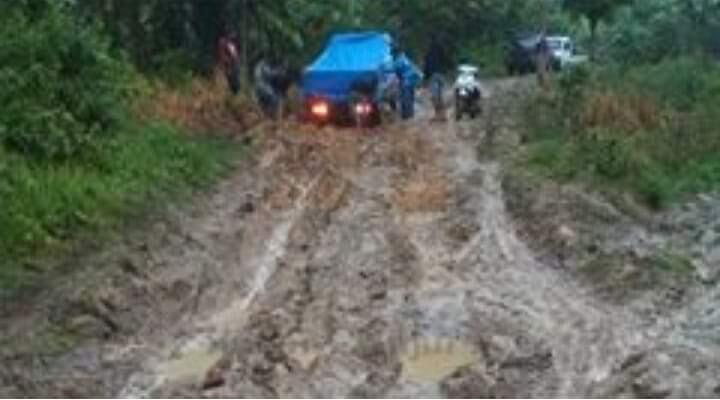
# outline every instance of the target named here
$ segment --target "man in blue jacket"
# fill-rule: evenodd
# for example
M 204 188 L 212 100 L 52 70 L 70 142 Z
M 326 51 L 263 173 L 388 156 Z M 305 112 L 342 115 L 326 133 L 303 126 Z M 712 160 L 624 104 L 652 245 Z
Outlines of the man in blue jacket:
M 413 64 L 404 53 L 401 53 L 397 47 L 393 47 L 392 53 L 393 57 L 393 69 L 400 81 L 400 91 L 401 117 L 406 120 L 414 117 L 415 93 L 415 88 L 422 79 L 422 74 Z

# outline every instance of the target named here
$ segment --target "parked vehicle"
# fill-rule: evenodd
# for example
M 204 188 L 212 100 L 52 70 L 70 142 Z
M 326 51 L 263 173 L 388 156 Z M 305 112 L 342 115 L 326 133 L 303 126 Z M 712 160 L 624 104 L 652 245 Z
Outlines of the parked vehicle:
M 479 69 L 475 66 L 465 64 L 458 67 L 458 75 L 454 85 L 455 103 L 455 115 L 457 120 L 461 119 L 463 115 L 467 114 L 472 119 L 482 112 L 482 92 L 479 77 Z
M 392 40 L 389 34 L 378 32 L 362 32 L 332 35 L 327 45 L 318 58 L 304 70 L 302 81 L 302 90 L 305 113 L 304 120 L 319 124 L 353 124 L 374 125 L 381 123 L 381 109 L 383 102 L 395 104 L 397 100 L 391 94 L 396 91 L 395 77 L 388 71 L 387 66 L 392 64 Z
M 507 51 L 505 62 L 507 71 L 509 75 L 521 75 L 531 73 L 536 70 L 535 59 L 535 55 L 537 47 L 541 38 L 540 34 L 524 34 L 514 36 L 510 42 Z
M 509 75 L 521 75 L 536 72 L 536 68 L 535 59 L 538 46 L 543 36 L 537 33 L 517 35 L 512 39 L 508 48 L 505 63 Z M 554 71 L 559 71 L 567 68 L 587 61 L 588 57 L 583 55 L 578 54 L 574 41 L 569 36 L 545 36 L 551 55 L 550 66 Z
M 587 56 L 578 54 L 574 41 L 569 36 L 548 36 L 546 39 L 554 60 L 556 60 L 556 69 L 563 70 L 569 67 L 586 62 L 589 58 Z

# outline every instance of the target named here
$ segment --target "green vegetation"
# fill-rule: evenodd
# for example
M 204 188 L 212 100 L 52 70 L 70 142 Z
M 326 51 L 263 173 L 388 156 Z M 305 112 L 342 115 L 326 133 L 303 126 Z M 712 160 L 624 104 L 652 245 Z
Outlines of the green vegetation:
M 83 234 L 113 227 L 129 215 L 143 209 L 149 200 L 164 198 L 168 194 L 207 182 L 220 173 L 233 147 L 210 139 L 194 138 L 165 123 L 141 121 L 132 114 L 130 99 L 142 95 L 142 79 L 120 53 L 112 50 L 100 30 L 92 24 L 82 24 L 61 2 L 17 1 L 0 4 L 0 77 L 2 109 L 0 113 L 0 255 L 0 294 L 32 282 L 40 271 L 29 260 L 42 259 L 72 247 Z
M 4 257 L 0 271 L 0 288 L 22 283 L 24 259 L 68 246 L 82 233 L 112 226 L 130 211 L 162 193 L 208 181 L 221 170 L 228 149 L 206 138 L 188 136 L 168 120 L 187 129 L 240 131 L 252 124 L 252 106 L 247 98 L 227 99 L 223 85 L 197 79 L 214 70 L 217 40 L 226 31 L 236 31 L 240 58 L 246 74 L 261 55 L 274 54 L 298 68 L 314 57 L 329 33 L 336 31 L 376 29 L 392 33 L 408 53 L 419 62 L 433 35 L 439 38 L 454 58 L 479 64 L 487 75 L 502 74 L 508 36 L 514 33 L 539 30 L 575 36 L 582 46 L 590 44 L 598 62 L 593 68 L 580 68 L 560 78 L 555 90 L 530 101 L 526 115 L 532 165 L 554 176 L 629 191 L 657 208 L 695 192 L 716 189 L 720 180 L 720 136 L 717 132 L 720 98 L 720 71 L 713 59 L 719 50 L 720 0 L 504 0 L 447 1 L 443 0 L 173 0 L 7 0 L 0 3 L 0 102 L 0 250 Z M 144 104 L 142 120 L 137 115 L 138 104 Z M 159 78 L 166 82 L 160 85 L 146 84 Z M 187 90 L 177 90 L 180 82 Z
M 524 0 L 482 0 L 460 1 L 430 0 L 272 0 L 84 0 L 74 2 L 77 13 L 101 20 L 117 47 L 125 49 L 140 70 L 171 80 L 184 76 L 188 69 L 203 72 L 211 71 L 214 64 L 215 47 L 218 37 L 226 29 L 237 33 L 242 64 L 247 72 L 262 54 L 274 53 L 299 68 L 314 57 L 330 33 L 338 31 L 376 29 L 389 32 L 398 38 L 403 48 L 420 60 L 433 35 L 438 36 L 456 59 L 465 58 L 487 67 L 488 74 L 500 73 L 503 63 L 505 42 L 510 34 L 517 31 L 534 31 L 545 25 L 549 30 L 565 33 L 573 28 L 570 17 L 563 12 L 563 0 L 528 1 Z
M 661 207 L 688 194 L 717 189 L 720 185 L 720 140 L 717 127 L 720 122 L 720 69 L 711 62 L 692 58 L 680 58 L 665 61 L 658 64 L 627 67 L 610 67 L 594 70 L 580 69 L 560 78 L 557 93 L 533 99 L 526 113 L 529 138 L 531 142 L 530 163 L 558 178 L 577 180 L 630 191 L 652 207 Z
M 0 251 L 4 256 L 0 266 L 0 289 L 8 289 L 18 285 L 37 271 L 27 270 L 20 260 L 44 256 L 50 252 L 67 248 L 81 231 L 100 231 L 114 227 L 126 216 L 144 210 L 148 200 L 160 200 L 185 188 L 201 185 L 210 180 L 222 171 L 223 163 L 230 154 L 225 143 L 193 139 L 181 135 L 169 126 L 156 125 L 136 127 L 136 131 L 124 132 L 105 144 L 95 157 L 96 165 L 74 163 L 52 164 L 40 163 L 12 153 L 0 152 L 0 190 L 3 206 L 0 212 L 0 225 L 2 232 Z
M 717 56 L 719 50 L 717 38 L 720 31 L 720 3 L 716 0 L 659 0 L 647 1 L 635 0 L 628 6 L 617 9 L 611 24 L 602 27 L 598 36 L 598 44 L 602 51 L 602 58 L 613 62 L 627 64 L 655 63 L 669 57 L 676 57 L 700 52 Z
M 589 67 L 577 69 L 559 77 L 554 91 L 529 100 L 526 112 L 527 138 L 530 143 L 530 164 L 555 177 L 588 183 L 597 187 L 632 193 L 651 207 L 660 208 L 694 193 L 716 190 L 720 187 L 720 107 L 720 69 L 716 60 L 720 27 L 720 2 L 713 0 L 604 1 L 588 2 L 567 0 L 563 3 L 577 15 L 585 15 L 596 34 L 598 62 Z
M 41 15 L 32 16 L 19 7 L 11 7 L 0 19 L 0 36 L 4 37 L 0 50 L 0 84 L 3 88 L 0 98 L 4 108 L 0 114 L 0 139 L 6 148 L 38 160 L 63 161 L 80 157 L 90 157 L 103 140 L 113 135 L 119 124 L 126 116 L 123 101 L 130 93 L 131 73 L 130 66 L 111 56 L 102 36 L 93 28 L 79 25 L 59 6 L 48 7 Z
M 572 15 L 576 17 L 586 18 L 589 24 L 590 38 L 591 58 L 595 58 L 597 43 L 597 34 L 598 28 L 601 22 L 606 21 L 613 17 L 617 8 L 623 5 L 631 2 L 631 0 L 595 0 L 591 1 L 583 0 L 564 0 L 563 7 Z

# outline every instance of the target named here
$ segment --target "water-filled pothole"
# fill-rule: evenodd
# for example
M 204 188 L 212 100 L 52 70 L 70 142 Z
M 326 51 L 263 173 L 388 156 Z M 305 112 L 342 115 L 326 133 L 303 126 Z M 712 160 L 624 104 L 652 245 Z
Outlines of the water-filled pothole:
M 202 381 L 209 370 L 218 363 L 222 356 L 220 351 L 207 348 L 199 348 L 185 353 L 180 357 L 170 361 L 161 368 L 161 373 L 167 382 L 177 382 Z
M 432 383 L 439 383 L 459 369 L 473 364 L 479 361 L 479 353 L 471 346 L 458 340 L 431 340 L 427 341 L 411 343 L 401 358 L 403 369 L 403 377 L 408 380 Z

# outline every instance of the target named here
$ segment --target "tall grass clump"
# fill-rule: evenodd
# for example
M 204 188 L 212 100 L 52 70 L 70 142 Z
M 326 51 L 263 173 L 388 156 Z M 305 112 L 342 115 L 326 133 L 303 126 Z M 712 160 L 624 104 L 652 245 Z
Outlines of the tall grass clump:
M 632 193 L 652 207 L 659 208 L 693 193 L 718 189 L 720 185 L 720 69 L 714 62 L 699 58 L 686 57 L 666 60 L 656 64 L 627 67 L 614 66 L 602 68 L 582 67 L 560 76 L 555 92 L 544 94 L 528 102 L 525 113 L 526 135 L 530 142 L 532 164 L 557 177 L 610 186 Z

